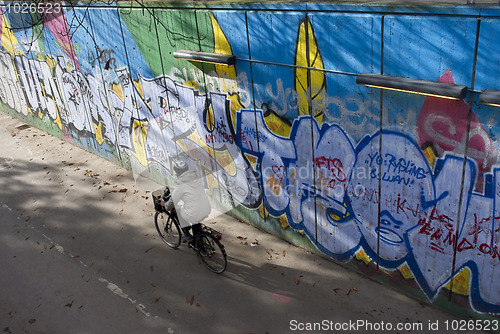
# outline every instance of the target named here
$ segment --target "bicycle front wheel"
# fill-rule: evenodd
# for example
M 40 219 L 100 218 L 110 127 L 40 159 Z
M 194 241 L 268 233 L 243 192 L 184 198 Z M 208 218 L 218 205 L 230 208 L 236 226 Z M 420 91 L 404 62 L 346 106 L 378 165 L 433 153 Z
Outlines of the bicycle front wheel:
M 223 245 L 219 241 L 215 239 L 213 235 L 208 233 L 200 233 L 196 238 L 196 247 L 199 254 L 203 262 L 208 269 L 215 273 L 219 274 L 225 271 L 227 264 L 227 258 L 225 250 Z
M 155 223 L 157 231 L 164 242 L 169 246 L 173 248 L 177 248 L 181 242 L 181 233 L 179 225 L 175 217 L 167 212 L 161 212 L 157 211 L 155 215 Z

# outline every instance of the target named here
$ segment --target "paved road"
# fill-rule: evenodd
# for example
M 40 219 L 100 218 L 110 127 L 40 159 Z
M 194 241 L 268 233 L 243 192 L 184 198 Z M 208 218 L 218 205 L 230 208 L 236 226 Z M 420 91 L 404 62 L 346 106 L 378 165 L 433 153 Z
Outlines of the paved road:
M 430 306 L 422 304 L 353 272 L 227 216 L 218 217 L 214 227 L 225 234 L 223 240 L 229 255 L 229 265 L 223 276 L 208 272 L 190 248 L 182 247 L 177 250 L 170 249 L 156 236 L 153 223 L 151 193 L 136 185 L 130 172 L 34 128 L 25 126 L 23 122 L 0 113 L 0 282 L 0 330 L 6 333 L 106 333 L 297 333 L 306 323 L 326 320 L 324 329 L 331 329 L 332 324 L 347 324 L 360 320 L 380 325 L 382 321 L 395 326 L 399 322 L 422 323 L 424 331 L 391 331 L 403 333 L 437 333 L 428 330 L 428 324 L 438 321 L 442 329 L 445 321 L 454 318 Z M 336 333 L 364 333 L 367 329 L 348 330 L 323 332 Z M 238 237 L 246 237 L 248 241 L 258 240 L 258 246 L 245 245 Z

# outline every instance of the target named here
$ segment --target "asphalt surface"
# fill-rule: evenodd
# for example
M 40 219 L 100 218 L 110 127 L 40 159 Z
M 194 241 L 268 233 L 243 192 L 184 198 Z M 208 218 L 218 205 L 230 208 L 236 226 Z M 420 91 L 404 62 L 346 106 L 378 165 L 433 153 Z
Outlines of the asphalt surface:
M 184 245 L 176 250 L 168 248 L 157 235 L 154 227 L 151 189 L 144 189 L 136 185 L 131 172 L 0 112 L 0 332 L 5 333 L 121 333 L 343 333 L 453 333 L 444 330 L 445 322 L 457 319 L 433 307 L 415 300 L 312 253 L 306 251 L 226 215 L 217 217 L 211 226 L 223 233 L 223 240 L 229 260 L 226 272 L 221 275 L 213 274 L 206 269 L 193 251 Z M 395 330 L 399 323 L 415 326 L 413 330 Z M 429 328 L 431 323 L 439 325 L 439 332 Z

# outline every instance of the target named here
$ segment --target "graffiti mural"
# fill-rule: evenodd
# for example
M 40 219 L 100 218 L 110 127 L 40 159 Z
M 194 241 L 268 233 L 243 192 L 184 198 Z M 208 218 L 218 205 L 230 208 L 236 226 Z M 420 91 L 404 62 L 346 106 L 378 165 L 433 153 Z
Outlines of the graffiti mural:
M 58 13 L 1 13 L 0 66 L 0 99 L 3 110 L 14 114 L 88 150 L 133 169 L 134 174 L 170 182 L 173 160 L 181 156 L 202 173 L 206 191 L 218 207 L 260 219 L 252 222 L 271 231 L 290 228 L 302 242 L 338 261 L 371 263 L 389 273 L 414 282 L 432 303 L 445 293 L 467 296 L 470 307 L 476 312 L 500 314 L 500 288 L 492 279 L 500 270 L 500 167 L 497 161 L 497 118 L 485 118 L 483 109 L 473 99 L 457 101 L 398 92 L 381 93 L 378 89 L 356 86 L 352 73 L 380 71 L 381 45 L 379 36 L 384 24 L 376 14 L 345 17 L 337 14 L 281 13 L 258 11 L 254 13 L 160 9 L 150 11 L 110 4 L 101 8 L 69 7 Z M 172 50 L 192 49 L 236 55 L 245 60 L 232 66 L 192 63 L 172 57 Z M 441 59 L 449 68 L 436 67 L 435 81 L 455 83 L 454 77 L 464 79 L 463 69 L 453 63 L 453 54 L 441 48 Z M 255 44 L 254 36 L 274 34 L 281 30 L 283 37 Z M 346 45 L 344 33 L 352 36 L 352 46 Z M 173 28 L 180 21 L 187 22 L 180 31 Z M 392 48 L 383 51 L 390 64 Z M 344 50 L 335 55 L 332 45 Z M 260 20 L 270 25 L 251 25 Z

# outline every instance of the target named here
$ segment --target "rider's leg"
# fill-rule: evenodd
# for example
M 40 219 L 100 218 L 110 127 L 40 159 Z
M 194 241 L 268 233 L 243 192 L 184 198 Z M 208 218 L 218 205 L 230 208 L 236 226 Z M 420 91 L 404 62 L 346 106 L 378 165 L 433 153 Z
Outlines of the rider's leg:
M 188 243 L 193 241 L 193 237 L 190 232 L 191 227 L 189 225 L 188 227 L 184 227 L 182 228 L 183 234 L 183 242 L 188 242 Z
M 192 225 L 193 235 L 195 236 L 201 232 L 202 228 L 200 223 L 196 223 L 198 224 L 194 224 Z
M 187 242 L 189 243 L 193 241 L 193 237 L 190 232 L 191 226 L 187 220 L 183 217 L 183 208 L 181 207 L 177 209 L 177 210 L 179 222 L 181 226 L 181 228 L 183 232 L 183 242 Z

